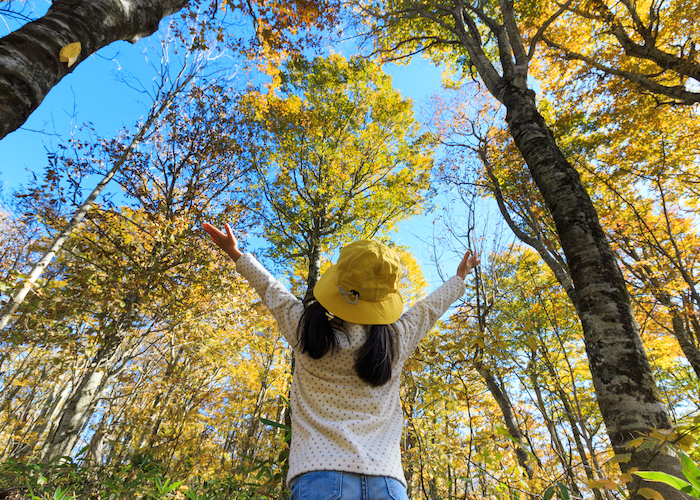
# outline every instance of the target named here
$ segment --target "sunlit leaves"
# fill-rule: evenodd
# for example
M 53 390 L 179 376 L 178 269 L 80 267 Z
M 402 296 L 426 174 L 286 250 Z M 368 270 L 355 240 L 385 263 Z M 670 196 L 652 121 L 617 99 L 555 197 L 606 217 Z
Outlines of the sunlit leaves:
M 280 80 L 280 96 L 251 95 L 249 109 L 259 122 L 261 143 L 256 153 L 259 184 L 257 195 L 261 200 L 265 237 L 274 245 L 274 256 L 295 256 L 311 258 L 314 251 L 327 252 L 343 243 L 356 239 L 373 237 L 391 230 L 399 220 L 420 212 L 425 208 L 429 185 L 431 137 L 420 134 L 413 115 L 411 102 L 392 89 L 390 79 L 374 64 L 358 58 L 347 60 L 337 55 L 326 59 L 296 60 L 287 64 Z

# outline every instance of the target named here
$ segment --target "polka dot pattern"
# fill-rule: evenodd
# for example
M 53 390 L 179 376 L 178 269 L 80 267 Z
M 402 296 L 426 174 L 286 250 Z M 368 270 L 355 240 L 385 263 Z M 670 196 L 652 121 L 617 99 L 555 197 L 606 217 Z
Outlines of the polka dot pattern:
M 338 336 L 339 348 L 317 360 L 295 351 L 295 369 L 291 391 L 292 423 L 292 436 L 287 483 L 299 474 L 316 470 L 333 470 L 392 477 L 406 485 L 401 464 L 400 445 L 403 418 L 399 397 L 400 371 L 420 341 L 450 305 L 464 293 L 465 285 L 461 277 L 455 276 L 405 313 L 393 326 L 399 356 L 394 366 L 391 380 L 382 387 L 371 387 L 357 376 L 354 370 L 355 354 L 364 342 L 369 330 L 369 326 L 344 323 L 345 332 Z M 250 282 L 277 321 L 282 334 L 293 347 L 297 344 L 296 329 L 303 311 L 303 304 L 281 284 L 250 254 L 244 254 L 236 264 L 237 271 Z

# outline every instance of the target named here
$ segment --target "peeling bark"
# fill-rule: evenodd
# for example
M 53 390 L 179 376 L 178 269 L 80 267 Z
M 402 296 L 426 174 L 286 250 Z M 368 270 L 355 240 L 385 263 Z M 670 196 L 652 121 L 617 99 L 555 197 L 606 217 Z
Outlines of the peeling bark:
M 50 90 L 65 76 L 71 72 L 86 58 L 101 48 L 117 40 L 125 40 L 133 43 L 155 32 L 162 19 L 180 10 L 187 4 L 187 0 L 58 0 L 53 3 L 45 16 L 28 24 L 0 39 L 0 139 L 20 127 L 39 105 Z M 59 52 L 64 46 L 80 41 L 82 51 L 72 66 L 59 60 Z

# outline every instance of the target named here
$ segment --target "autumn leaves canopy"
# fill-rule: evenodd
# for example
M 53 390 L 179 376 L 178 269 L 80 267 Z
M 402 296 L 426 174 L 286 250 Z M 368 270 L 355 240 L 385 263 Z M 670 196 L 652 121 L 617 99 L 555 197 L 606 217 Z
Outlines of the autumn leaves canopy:
M 648 467 L 679 475 L 681 466 L 673 456 L 633 440 L 662 428 L 665 446 L 681 438 L 670 428 L 697 409 L 696 392 L 700 371 L 697 275 L 698 240 L 694 213 L 698 198 L 698 3 L 694 2 L 550 2 L 357 0 L 346 7 L 316 2 L 227 2 L 226 8 L 251 22 L 245 30 L 216 24 L 218 4 L 179 31 L 171 45 L 197 51 L 216 38 L 229 49 L 252 58 L 271 75 L 267 87 L 250 89 L 246 83 L 194 77 L 174 93 L 158 94 L 150 119 L 114 139 L 77 138 L 46 170 L 46 185 L 21 193 L 23 202 L 5 220 L 2 279 L 9 289 L 20 283 L 27 262 L 48 246 L 45 236 L 63 228 L 69 211 L 53 188 L 61 185 L 79 196 L 82 181 L 122 161 L 114 178 L 125 191 L 126 203 L 103 201 L 88 215 L 4 333 L 3 390 L 7 456 L 69 454 L 81 437 L 90 436 L 90 452 L 108 447 L 103 463 L 118 464 L 144 449 L 180 472 L 190 463 L 221 463 L 196 470 L 202 474 L 246 474 L 246 459 L 274 465 L 284 442 L 261 428 L 260 420 L 284 422 L 287 353 L 276 339 L 262 334 L 274 328 L 236 278 L 220 274 L 196 230 L 204 220 L 231 220 L 242 232 L 258 227 L 269 258 L 286 265 L 292 287 L 303 296 L 327 264 L 331 248 L 358 237 L 384 237 L 402 221 L 429 208 L 437 191 L 469 220 L 471 195 L 490 196 L 523 246 L 494 248 L 468 302 L 428 341 L 408 370 L 403 402 L 407 420 L 403 450 L 409 484 L 426 494 L 490 496 L 498 492 L 539 494 L 558 481 L 570 491 L 601 498 L 619 461 L 624 472 Z M 182 8 L 184 2 L 129 2 L 130 11 L 110 12 L 115 25 L 99 25 L 93 9 L 113 9 L 100 2 L 54 2 L 46 16 L 0 40 L 0 124 L 2 137 L 19 126 L 53 85 L 103 45 L 119 39 L 133 40 L 153 32 L 163 17 Z M 444 66 L 447 81 L 462 91 L 443 96 L 429 133 L 416 122 L 412 103 L 392 87 L 379 62 L 357 57 L 298 57 L 324 40 L 324 26 L 364 36 L 380 61 L 420 54 Z M 461 247 L 475 245 L 475 228 L 454 217 L 450 235 L 464 237 Z M 406 289 L 420 295 L 422 279 L 406 253 Z M 639 484 L 628 475 L 619 477 L 635 496 Z M 646 482 L 670 500 L 676 493 Z M 36 36 L 49 26 L 57 31 L 53 37 Z M 282 488 L 273 474 L 265 489 Z

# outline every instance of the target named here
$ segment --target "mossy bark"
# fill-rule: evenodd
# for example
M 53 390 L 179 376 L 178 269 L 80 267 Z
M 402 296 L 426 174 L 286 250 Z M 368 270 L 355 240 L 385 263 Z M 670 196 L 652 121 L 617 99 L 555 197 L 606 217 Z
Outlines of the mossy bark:
M 619 454 L 632 452 L 630 461 L 621 465 L 624 472 L 635 466 L 643 470 L 660 470 L 680 477 L 680 465 L 677 459 L 661 454 L 626 449 L 629 441 L 654 429 L 667 429 L 672 425 L 657 390 L 650 365 L 641 341 L 624 279 L 598 218 L 596 210 L 581 181 L 579 174 L 565 158 L 536 106 L 534 92 L 503 83 L 500 95 L 507 110 L 506 120 L 515 143 L 523 156 L 554 220 L 575 288 L 577 312 L 582 324 L 587 355 L 598 402 L 614 451 Z M 683 494 L 660 483 L 647 483 L 643 486 L 658 490 L 667 499 L 685 498 Z M 635 481 L 629 486 L 633 499 L 639 483 Z

